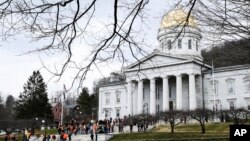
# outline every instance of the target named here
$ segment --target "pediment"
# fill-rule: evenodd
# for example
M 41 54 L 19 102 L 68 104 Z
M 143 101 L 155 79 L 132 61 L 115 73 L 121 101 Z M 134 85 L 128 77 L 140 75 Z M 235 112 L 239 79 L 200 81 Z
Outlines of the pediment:
M 188 59 L 174 56 L 165 54 L 155 53 L 153 54 L 152 54 L 146 57 L 139 60 L 138 62 L 134 63 L 127 67 L 127 70 L 134 69 L 152 68 L 151 67 L 153 68 L 161 66 L 173 64 L 185 61 L 189 60 Z

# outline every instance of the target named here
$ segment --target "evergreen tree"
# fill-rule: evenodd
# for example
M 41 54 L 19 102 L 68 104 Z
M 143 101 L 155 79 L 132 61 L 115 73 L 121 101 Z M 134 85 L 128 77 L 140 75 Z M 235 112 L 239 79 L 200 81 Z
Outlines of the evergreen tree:
M 92 98 L 90 97 L 88 88 L 84 87 L 82 90 L 82 92 L 81 92 L 77 101 L 77 102 L 80 106 L 80 107 L 84 114 L 91 114 L 92 112 L 92 102 L 94 102 L 90 99 Z
M 17 100 L 15 108 L 14 108 L 16 112 L 16 117 L 22 119 L 30 119 L 36 117 L 42 117 L 48 119 L 52 119 L 52 111 L 51 106 L 49 103 L 49 101 L 47 93 L 47 87 L 45 83 L 44 84 L 43 79 L 39 71 L 34 71 L 32 75 L 28 80 L 26 84 L 24 84 L 24 91 L 21 93 L 20 94 L 19 99 Z
M 0 94 L 0 114 L 1 112 L 0 120 L 4 120 L 6 118 L 5 115 L 5 111 L 6 111 L 4 107 L 3 98 L 1 94 L 1 91 Z
M 96 112 L 96 115 L 98 111 L 97 108 L 98 109 L 99 95 L 99 86 L 95 84 L 94 84 L 92 97 L 93 99 L 93 103 L 92 107 L 96 109 L 95 114 Z
M 6 112 L 8 119 L 12 119 L 14 114 L 13 108 L 15 103 L 14 98 L 12 95 L 9 95 L 6 100 L 5 106 L 6 108 L 5 107 L 6 111 Z
M 228 66 L 239 65 L 250 64 L 250 39 L 240 39 L 242 40 L 238 40 L 229 42 L 225 42 L 224 44 L 220 45 L 214 47 L 209 50 L 202 50 L 202 55 L 204 58 L 204 63 L 207 64 L 211 65 L 212 60 L 215 67 L 223 67 Z

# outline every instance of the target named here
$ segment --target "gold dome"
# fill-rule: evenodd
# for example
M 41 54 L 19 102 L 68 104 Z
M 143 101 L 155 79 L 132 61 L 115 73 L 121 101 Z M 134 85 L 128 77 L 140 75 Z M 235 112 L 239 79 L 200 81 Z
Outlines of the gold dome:
M 186 21 L 188 14 L 182 9 L 175 9 L 177 10 L 173 10 L 168 13 L 167 14 L 163 16 L 161 23 L 161 25 L 160 29 L 166 28 L 179 26 L 181 25 L 185 25 L 186 23 Z M 197 25 L 196 21 L 193 16 L 190 15 L 188 20 L 188 24 L 187 25 L 194 27 L 197 27 Z

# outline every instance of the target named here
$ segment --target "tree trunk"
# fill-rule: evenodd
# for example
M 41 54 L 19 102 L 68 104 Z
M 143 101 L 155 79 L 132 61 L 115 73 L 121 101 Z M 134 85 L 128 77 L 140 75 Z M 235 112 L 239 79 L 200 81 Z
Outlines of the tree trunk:
M 171 124 L 171 133 L 174 133 L 174 125 Z
M 205 124 L 201 122 L 200 121 L 201 130 L 201 134 L 205 134 Z

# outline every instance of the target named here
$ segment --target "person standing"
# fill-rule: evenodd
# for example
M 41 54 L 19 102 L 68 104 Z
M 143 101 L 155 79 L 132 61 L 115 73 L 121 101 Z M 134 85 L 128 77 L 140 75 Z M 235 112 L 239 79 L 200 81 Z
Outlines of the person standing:
M 67 134 L 63 129 L 60 136 L 60 141 L 66 141 L 68 139 L 68 135 Z

